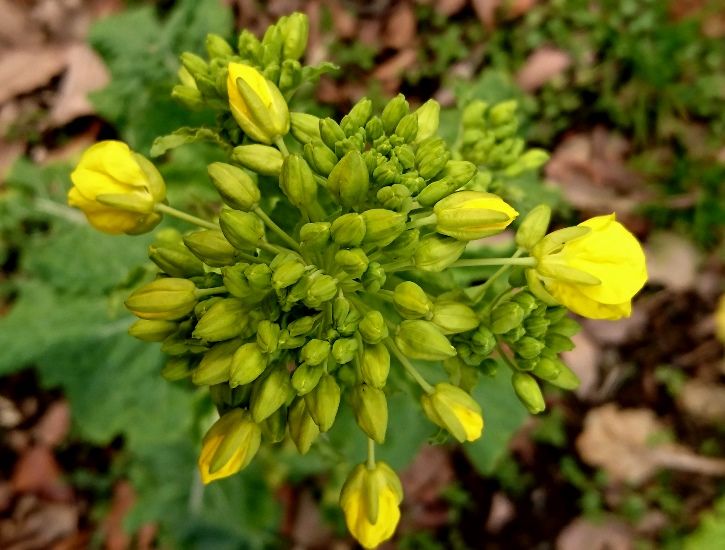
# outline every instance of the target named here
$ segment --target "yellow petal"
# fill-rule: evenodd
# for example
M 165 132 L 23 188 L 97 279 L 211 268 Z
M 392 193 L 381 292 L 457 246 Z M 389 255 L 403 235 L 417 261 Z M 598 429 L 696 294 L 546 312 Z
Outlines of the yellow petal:
M 94 200 L 97 195 L 104 194 L 123 194 L 132 192 L 136 189 L 127 185 L 119 183 L 116 179 L 105 173 L 99 172 L 78 166 L 71 174 L 71 179 L 75 187 L 79 193 L 89 200 Z
M 592 319 L 601 319 L 614 320 L 631 316 L 631 301 L 628 300 L 617 304 L 604 304 L 592 299 L 581 291 L 587 287 L 574 285 L 552 280 L 547 282 L 546 287 L 547 291 L 563 305 L 573 312 Z
M 452 404 L 451 408 L 461 424 L 465 432 L 467 441 L 474 441 L 480 438 L 484 427 L 484 423 L 482 415 L 471 409 L 457 404 Z
M 379 510 L 377 522 L 373 525 L 368 521 L 365 510 L 362 493 L 358 493 L 358 498 L 348 498 L 343 509 L 349 531 L 360 543 L 365 548 L 375 548 L 393 535 L 400 518 L 400 512 L 396 495 L 388 487 L 380 490 L 379 503 Z
M 106 140 L 95 144 L 85 151 L 79 163 L 78 168 L 112 175 L 120 183 L 135 186 L 145 186 L 146 179 L 142 171 L 136 162 L 128 145 L 122 142 L 113 140 Z

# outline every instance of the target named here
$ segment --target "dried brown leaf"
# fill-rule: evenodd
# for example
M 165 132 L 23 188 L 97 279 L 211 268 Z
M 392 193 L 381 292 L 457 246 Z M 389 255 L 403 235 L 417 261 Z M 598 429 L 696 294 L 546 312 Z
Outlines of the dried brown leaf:
M 55 542 L 71 537 L 78 529 L 79 512 L 75 504 L 41 501 L 31 496 L 26 496 L 16 505 L 13 517 L 0 521 L 0 547 L 4 550 L 35 550 L 51 548 Z
M 691 379 L 685 383 L 678 397 L 679 404 L 686 414 L 698 421 L 715 425 L 720 425 L 725 422 L 725 385 L 719 384 L 714 384 L 706 381 L 695 379 Z
M 495 27 L 496 12 L 502 3 L 502 0 L 472 0 L 472 4 L 477 16 L 483 25 L 489 30 Z
M 434 4 L 435 10 L 444 15 L 449 16 L 456 14 L 464 8 L 466 4 L 466 0 L 436 0 Z
M 60 400 L 50 405 L 32 431 L 36 441 L 48 447 L 53 448 L 60 444 L 65 438 L 70 428 L 70 409 L 66 401 Z
M 697 280 L 700 255 L 695 246 L 687 239 L 672 232 L 656 232 L 649 236 L 645 249 L 649 279 L 649 283 L 660 284 L 674 292 L 682 292 L 693 288 Z
M 417 22 L 415 13 L 412 5 L 408 2 L 396 2 L 385 22 L 385 26 L 383 38 L 383 43 L 387 46 L 394 49 L 402 49 L 411 45 L 415 39 Z
M 603 521 L 595 523 L 582 517 L 575 519 L 562 530 L 556 541 L 556 550 L 580 550 L 584 548 L 588 550 L 629 550 L 633 548 L 633 531 L 622 521 L 613 517 L 607 517 Z
M 61 73 L 66 65 L 66 59 L 65 50 L 56 46 L 38 48 L 18 49 L 7 51 L 0 59 L 0 103 L 18 95 L 29 93 L 48 84 L 51 79 Z
M 518 85 L 526 91 L 530 92 L 536 90 L 569 68 L 572 62 L 570 54 L 563 50 L 549 46 L 543 46 L 532 52 L 516 75 L 515 79 Z

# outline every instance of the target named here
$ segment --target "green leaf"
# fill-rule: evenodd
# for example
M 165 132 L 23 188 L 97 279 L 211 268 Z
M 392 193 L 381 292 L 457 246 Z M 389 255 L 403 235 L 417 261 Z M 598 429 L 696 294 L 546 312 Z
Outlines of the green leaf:
M 155 138 L 149 154 L 153 157 L 157 157 L 171 150 L 186 144 L 202 141 L 208 141 L 219 145 L 226 150 L 231 150 L 231 145 L 227 142 L 215 131 L 208 128 L 203 128 L 182 127 L 169 134 Z

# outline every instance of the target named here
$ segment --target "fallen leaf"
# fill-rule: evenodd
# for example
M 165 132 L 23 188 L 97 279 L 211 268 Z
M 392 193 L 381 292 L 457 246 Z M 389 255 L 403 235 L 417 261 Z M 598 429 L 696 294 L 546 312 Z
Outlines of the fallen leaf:
M 356 34 L 358 23 L 356 16 L 345 8 L 338 2 L 328 2 L 326 4 L 330 11 L 333 25 L 336 36 L 343 39 L 348 39 L 353 38 Z
M 130 547 L 132 536 L 123 527 L 123 521 L 126 515 L 134 505 L 136 498 L 135 492 L 131 484 L 127 481 L 118 481 L 114 487 L 111 508 L 103 522 L 102 530 L 105 536 L 105 548 L 108 550 L 124 550 Z
M 496 12 L 501 5 L 502 0 L 472 0 L 472 5 L 477 16 L 483 25 L 490 30 L 494 28 L 495 24 Z
M 36 550 L 52 548 L 55 542 L 66 538 L 74 534 L 78 530 L 79 513 L 75 504 L 43 501 L 31 496 L 25 496 L 14 509 L 13 517 L 0 521 L 0 547 L 4 550 Z
M 411 464 L 400 475 L 403 491 L 406 496 L 403 524 L 401 531 L 415 531 L 439 527 L 447 523 L 449 515 L 449 509 L 441 494 L 454 481 L 454 474 L 448 453 L 443 448 L 434 446 L 423 446 Z
M 682 388 L 678 396 L 678 402 L 681 407 L 688 415 L 701 422 L 708 423 L 716 426 L 721 425 L 725 422 L 725 385 L 713 383 L 696 379 L 691 379 L 686 382 Z
M 486 531 L 495 534 L 500 532 L 516 515 L 516 508 L 512 501 L 507 497 L 505 493 L 499 491 L 493 494 L 489 515 L 486 521 Z
M 415 39 L 417 22 L 415 13 L 412 5 L 408 2 L 396 2 L 385 21 L 385 30 L 383 36 L 383 43 L 387 46 L 394 49 L 402 49 L 411 45 Z
M 378 66 L 373 73 L 373 77 L 382 80 L 389 80 L 398 78 L 417 61 L 417 51 L 413 48 L 403 50 Z
M 645 251 L 650 284 L 660 284 L 669 289 L 678 292 L 682 292 L 693 288 L 697 279 L 700 260 L 700 254 L 692 243 L 687 239 L 672 232 L 655 232 L 650 235 L 645 246 Z
M 456 14 L 464 8 L 466 4 L 466 0 L 436 0 L 434 6 L 435 10 L 442 14 L 446 16 L 450 16 Z
M 61 470 L 51 450 L 43 446 L 33 446 L 20 456 L 14 467 L 11 481 L 14 491 L 41 494 L 50 498 L 61 500 L 69 499 L 72 495 L 72 489 L 63 483 L 61 476 Z
M 61 73 L 66 65 L 65 49 L 55 46 L 11 50 L 4 53 L 0 60 L 0 104 L 15 96 L 31 92 L 49 83 L 51 79 Z M 31 66 L 33 70 L 28 70 Z
M 515 80 L 522 89 L 528 92 L 534 91 L 544 85 L 552 79 L 562 73 L 571 66 L 572 60 L 570 54 L 563 50 L 549 46 L 543 46 L 531 53 L 516 75 Z
M 39 45 L 43 40 L 43 35 L 41 31 L 34 27 L 27 11 L 22 8 L 16 0 L 12 1 L 8 0 L 0 0 L 0 13 L 3 15 L 0 18 L 0 48 L 5 47 L 14 47 L 35 45 Z
M 609 516 L 596 523 L 584 518 L 576 518 L 563 529 L 556 539 L 556 550 L 580 550 L 584 548 L 588 550 L 630 550 L 633 546 L 633 534 L 632 529 L 619 519 Z
M 60 444 L 65 438 L 70 428 L 70 410 L 67 402 L 63 400 L 59 400 L 50 405 L 32 431 L 36 441 L 48 447 L 53 448 Z

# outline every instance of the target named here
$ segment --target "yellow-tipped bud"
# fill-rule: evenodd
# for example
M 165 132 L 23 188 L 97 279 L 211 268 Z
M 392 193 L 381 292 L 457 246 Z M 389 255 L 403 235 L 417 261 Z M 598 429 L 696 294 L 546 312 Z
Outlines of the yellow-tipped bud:
M 225 414 L 213 424 L 204 437 L 202 444 L 202 449 L 198 463 L 203 482 L 207 484 L 215 480 L 233 475 L 247 466 L 257 453 L 261 440 L 261 429 L 251 418 L 249 413 L 241 409 L 233 409 Z
M 194 283 L 187 279 L 175 278 L 161 278 L 147 284 L 133 292 L 125 302 L 126 307 L 135 315 L 143 319 L 154 320 L 165 320 L 169 321 L 182 318 L 192 311 L 197 302 L 196 289 Z
M 448 383 L 440 383 L 435 386 L 433 394 L 425 394 L 420 398 L 425 414 L 431 421 L 447 431 L 460 442 L 477 440 L 481 435 L 484 424 L 480 406 L 471 396 L 462 389 Z
M 433 210 L 437 217 L 436 232 L 464 241 L 468 241 L 496 234 L 504 230 L 519 214 L 513 208 L 496 195 L 475 191 L 459 191 L 437 202 Z

